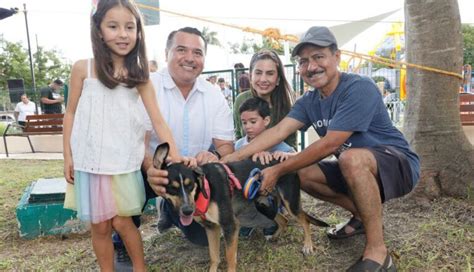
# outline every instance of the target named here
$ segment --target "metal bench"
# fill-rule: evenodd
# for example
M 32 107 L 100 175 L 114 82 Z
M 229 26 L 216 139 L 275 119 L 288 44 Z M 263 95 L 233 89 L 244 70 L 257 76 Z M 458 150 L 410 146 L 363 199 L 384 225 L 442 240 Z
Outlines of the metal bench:
M 21 126 L 16 123 L 9 124 L 5 130 L 3 134 L 3 139 L 6 153 L 6 157 L 9 157 L 8 147 L 6 138 L 9 136 L 16 136 L 27 137 L 30 146 L 33 153 L 35 153 L 35 151 L 29 136 L 38 135 L 55 135 L 63 133 L 63 120 L 64 114 L 41 114 L 39 115 L 31 115 L 27 116 L 25 122 L 25 126 Z M 10 131 L 14 129 L 16 131 Z

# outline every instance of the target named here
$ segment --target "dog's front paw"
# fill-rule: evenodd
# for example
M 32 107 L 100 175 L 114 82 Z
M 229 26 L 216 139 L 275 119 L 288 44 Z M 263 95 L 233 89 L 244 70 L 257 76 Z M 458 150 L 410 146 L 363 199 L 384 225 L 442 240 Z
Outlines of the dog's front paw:
M 302 251 L 305 256 L 312 255 L 314 252 L 314 248 L 312 244 L 308 245 L 305 244 L 302 249 Z

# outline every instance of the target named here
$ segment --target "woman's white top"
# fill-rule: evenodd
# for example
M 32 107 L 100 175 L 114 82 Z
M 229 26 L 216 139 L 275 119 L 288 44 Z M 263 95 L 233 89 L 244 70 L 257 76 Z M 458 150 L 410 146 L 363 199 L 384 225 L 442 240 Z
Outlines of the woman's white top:
M 143 116 L 141 112 L 141 102 L 137 89 L 119 85 L 115 89 L 110 89 L 105 86 L 96 78 L 91 78 L 91 60 L 89 60 L 88 69 L 88 76 L 83 83 L 83 87 L 75 115 L 71 138 L 71 148 L 75 170 L 98 174 L 121 174 L 139 170 L 144 158 L 144 133 Z

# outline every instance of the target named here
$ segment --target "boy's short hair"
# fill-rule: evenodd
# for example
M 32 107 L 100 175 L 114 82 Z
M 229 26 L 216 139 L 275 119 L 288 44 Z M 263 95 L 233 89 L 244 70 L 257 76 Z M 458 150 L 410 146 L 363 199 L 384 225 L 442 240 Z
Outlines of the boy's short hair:
M 268 102 L 261 98 L 257 97 L 253 97 L 248 99 L 240 106 L 239 110 L 239 114 L 241 114 L 246 111 L 257 111 L 259 115 L 263 118 L 270 116 L 270 108 Z

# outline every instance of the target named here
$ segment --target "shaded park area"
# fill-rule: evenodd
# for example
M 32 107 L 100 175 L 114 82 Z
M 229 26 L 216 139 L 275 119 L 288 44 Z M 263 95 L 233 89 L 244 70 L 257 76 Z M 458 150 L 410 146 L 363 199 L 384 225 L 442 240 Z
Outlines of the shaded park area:
M 400 271 L 470 271 L 473 265 L 472 252 L 474 245 L 474 207 L 467 202 L 446 197 L 421 205 L 408 198 L 391 201 L 384 206 L 384 226 L 385 240 Z M 85 270 L 97 270 L 98 266 L 95 259 L 90 242 L 90 232 L 42 237 L 29 240 L 20 238 L 16 218 L 15 209 L 22 192 L 33 180 L 46 177 L 62 177 L 63 165 L 61 160 L 1 160 L 0 167 L 0 270 L 13 271 L 35 270 L 42 271 Z M 304 257 L 301 251 L 303 233 L 299 226 L 292 222 L 288 230 L 275 242 L 266 242 L 261 232 L 255 232 L 251 239 L 239 239 L 238 266 L 239 271 L 342 271 L 362 253 L 365 237 L 361 235 L 341 241 L 332 241 L 327 238 L 323 229 L 312 226 L 312 237 L 316 247 L 315 255 Z M 207 248 L 195 246 L 186 241 L 177 230 L 172 230 L 162 235 L 157 234 L 154 227 L 156 215 L 147 215 L 141 230 L 145 245 L 145 257 L 150 271 L 207 271 L 209 259 Z M 338 208 L 304 195 L 303 200 L 304 209 L 310 213 L 322 218 L 332 225 L 348 218 L 349 214 Z M 220 268 L 226 268 L 223 262 Z

